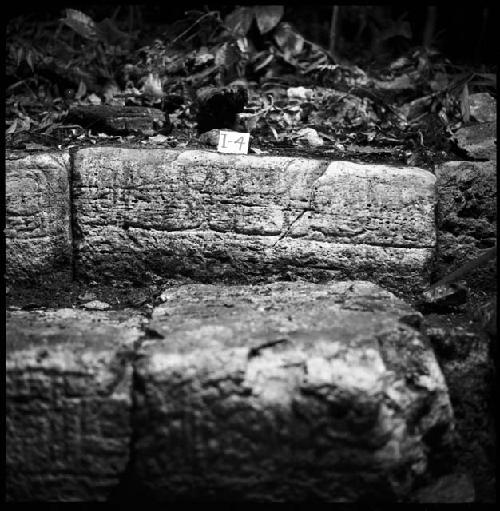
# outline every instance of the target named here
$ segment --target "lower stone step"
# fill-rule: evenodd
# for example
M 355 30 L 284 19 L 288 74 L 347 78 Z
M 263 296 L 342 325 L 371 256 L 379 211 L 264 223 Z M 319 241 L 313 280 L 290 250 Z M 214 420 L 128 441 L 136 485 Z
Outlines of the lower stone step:
M 132 378 L 134 343 L 142 334 L 140 327 L 141 317 L 127 312 L 91 312 L 75 309 L 60 309 L 47 311 L 7 312 L 6 347 L 6 495 L 7 501 L 105 501 L 116 486 L 128 462 L 131 433 Z
M 154 310 L 150 321 L 126 311 L 104 313 L 69 310 L 8 313 L 7 323 L 7 500 L 107 500 L 111 494 L 132 488 L 154 502 L 184 499 L 246 500 L 269 501 L 315 499 L 344 503 L 368 499 L 405 501 L 420 476 L 432 469 L 434 459 L 443 458 L 452 443 L 454 424 L 447 388 L 431 348 L 417 329 L 420 316 L 409 305 L 373 284 L 356 281 L 323 285 L 297 282 L 252 286 L 186 285 L 172 288 L 164 295 L 166 302 Z M 118 482 L 127 473 L 125 487 Z

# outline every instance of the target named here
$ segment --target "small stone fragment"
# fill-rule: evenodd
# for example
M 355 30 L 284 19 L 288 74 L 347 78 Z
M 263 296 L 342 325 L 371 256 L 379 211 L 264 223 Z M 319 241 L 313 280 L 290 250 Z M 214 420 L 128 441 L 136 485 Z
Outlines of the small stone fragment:
M 132 292 L 130 295 L 128 300 L 128 304 L 133 307 L 140 307 L 144 305 L 149 299 L 148 295 L 145 291 L 139 290 L 140 291 Z
M 201 143 L 211 146 L 217 147 L 219 139 L 220 133 L 220 129 L 213 129 L 211 130 L 201 134 L 199 137 L 200 144 Z
M 267 154 L 268 152 L 269 151 L 262 150 L 258 148 L 254 147 L 256 148 L 249 148 L 249 152 L 252 153 L 254 153 L 258 155 L 263 154 Z
M 475 118 L 479 122 L 492 122 L 496 121 L 496 100 L 488 93 L 476 93 L 469 96 L 470 110 L 471 116 Z
M 167 137 L 161 134 L 158 134 L 153 137 L 149 137 L 149 141 L 156 144 L 162 144 L 167 141 Z
M 298 87 L 292 87 L 288 88 L 287 93 L 289 99 L 300 99 L 304 100 L 308 99 L 312 99 L 313 95 L 313 90 L 309 88 L 306 88 L 302 86 Z
M 84 308 L 88 310 L 106 310 L 110 308 L 110 306 L 108 303 L 97 300 L 93 300 L 84 304 L 83 305 Z
M 455 134 L 456 141 L 459 148 L 467 152 L 473 158 L 488 160 L 496 160 L 497 144 L 496 122 L 485 122 L 460 128 Z
M 422 294 L 425 306 L 438 310 L 448 309 L 466 302 L 467 296 L 467 289 L 463 283 L 459 282 L 457 283 L 444 284 L 425 291 Z
M 298 133 L 299 136 L 298 141 L 307 145 L 311 147 L 318 147 L 324 145 L 324 142 L 315 129 L 311 128 L 304 128 L 306 129 L 301 129 Z
M 383 90 L 399 91 L 400 90 L 414 90 L 416 87 L 414 81 L 409 75 L 405 73 L 390 80 L 374 80 L 375 87 L 378 89 Z

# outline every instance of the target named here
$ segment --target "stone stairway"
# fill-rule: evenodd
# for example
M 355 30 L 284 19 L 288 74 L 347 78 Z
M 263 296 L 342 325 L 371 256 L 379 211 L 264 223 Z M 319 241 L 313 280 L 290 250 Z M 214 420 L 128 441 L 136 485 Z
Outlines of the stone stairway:
M 186 499 L 274 501 L 314 499 L 339 502 L 411 500 L 412 490 L 449 456 L 454 437 L 454 421 L 448 390 L 433 351 L 419 327 L 421 315 L 407 302 L 428 284 L 436 243 L 436 184 L 434 175 L 424 170 L 296 158 L 222 155 L 214 152 L 92 147 L 65 154 L 7 154 L 7 277 L 14 283 L 44 275 L 87 281 L 128 281 L 147 285 L 159 278 L 188 277 L 197 283 L 166 287 L 161 302 L 149 313 L 132 309 L 87 311 L 70 303 L 65 309 L 7 310 L 7 501 L 105 501 L 125 494 L 161 502 Z

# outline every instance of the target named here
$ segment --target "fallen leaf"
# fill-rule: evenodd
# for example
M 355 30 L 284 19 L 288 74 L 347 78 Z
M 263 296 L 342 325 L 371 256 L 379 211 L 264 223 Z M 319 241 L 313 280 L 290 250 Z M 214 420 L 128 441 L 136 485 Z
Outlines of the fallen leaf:
M 6 131 L 7 134 L 11 134 L 15 133 L 17 127 L 18 121 L 17 117 L 11 124 L 10 126 Z
M 468 84 L 466 83 L 463 87 L 460 100 L 462 118 L 465 123 L 468 123 L 470 120 L 470 110 L 469 93 Z
M 72 9 L 66 9 L 65 13 L 67 18 L 60 20 L 80 35 L 85 38 L 91 40 L 97 40 L 97 30 L 95 22 L 87 15 L 80 11 Z
M 252 7 L 239 7 L 226 16 L 224 23 L 225 27 L 231 32 L 234 37 L 239 38 L 246 36 L 254 17 L 254 12 Z
M 79 100 L 83 98 L 87 92 L 87 88 L 85 82 L 82 80 L 80 80 L 80 83 L 77 91 L 75 95 L 75 99 Z
M 265 34 L 274 28 L 280 21 L 283 15 L 284 11 L 284 5 L 255 5 L 254 9 L 257 25 L 261 34 Z

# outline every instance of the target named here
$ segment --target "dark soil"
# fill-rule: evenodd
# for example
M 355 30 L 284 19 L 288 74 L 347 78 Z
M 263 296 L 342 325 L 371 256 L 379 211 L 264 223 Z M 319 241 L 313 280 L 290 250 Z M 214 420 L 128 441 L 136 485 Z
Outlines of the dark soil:
M 476 502 L 496 502 L 496 401 L 498 392 L 496 381 L 496 368 L 491 358 L 489 345 L 491 341 L 467 311 L 443 315 L 431 314 L 425 317 L 425 325 L 442 327 L 449 329 L 460 327 L 469 333 L 476 335 L 464 339 L 467 344 L 461 350 L 457 350 L 451 355 L 434 349 L 448 386 L 455 415 L 458 438 L 456 466 L 456 472 L 467 473 L 472 480 L 475 488 Z
M 436 166 L 457 158 L 451 152 L 443 151 L 438 153 L 419 148 L 410 152 L 404 147 L 385 148 L 368 146 L 340 149 L 328 143 L 320 147 L 303 147 L 299 145 L 285 142 L 279 144 L 261 140 L 257 142 L 250 139 L 249 154 L 255 156 L 259 155 L 304 158 L 313 158 L 331 161 L 347 161 L 356 163 L 381 164 L 396 166 L 418 166 L 433 172 Z M 161 145 L 157 145 L 149 143 L 143 145 L 140 138 L 127 141 L 126 147 L 141 149 L 149 148 L 162 149 L 172 149 L 181 148 L 185 150 L 212 150 L 216 152 L 216 148 L 199 142 L 196 138 L 189 137 L 186 132 L 180 130 L 171 140 Z M 124 147 L 123 141 L 111 137 L 104 140 L 99 146 Z M 92 143 L 81 141 L 70 146 L 70 152 L 86 147 L 96 147 Z M 31 153 L 41 152 L 41 149 L 26 149 L 24 144 L 17 147 L 11 147 L 10 150 L 16 149 Z

